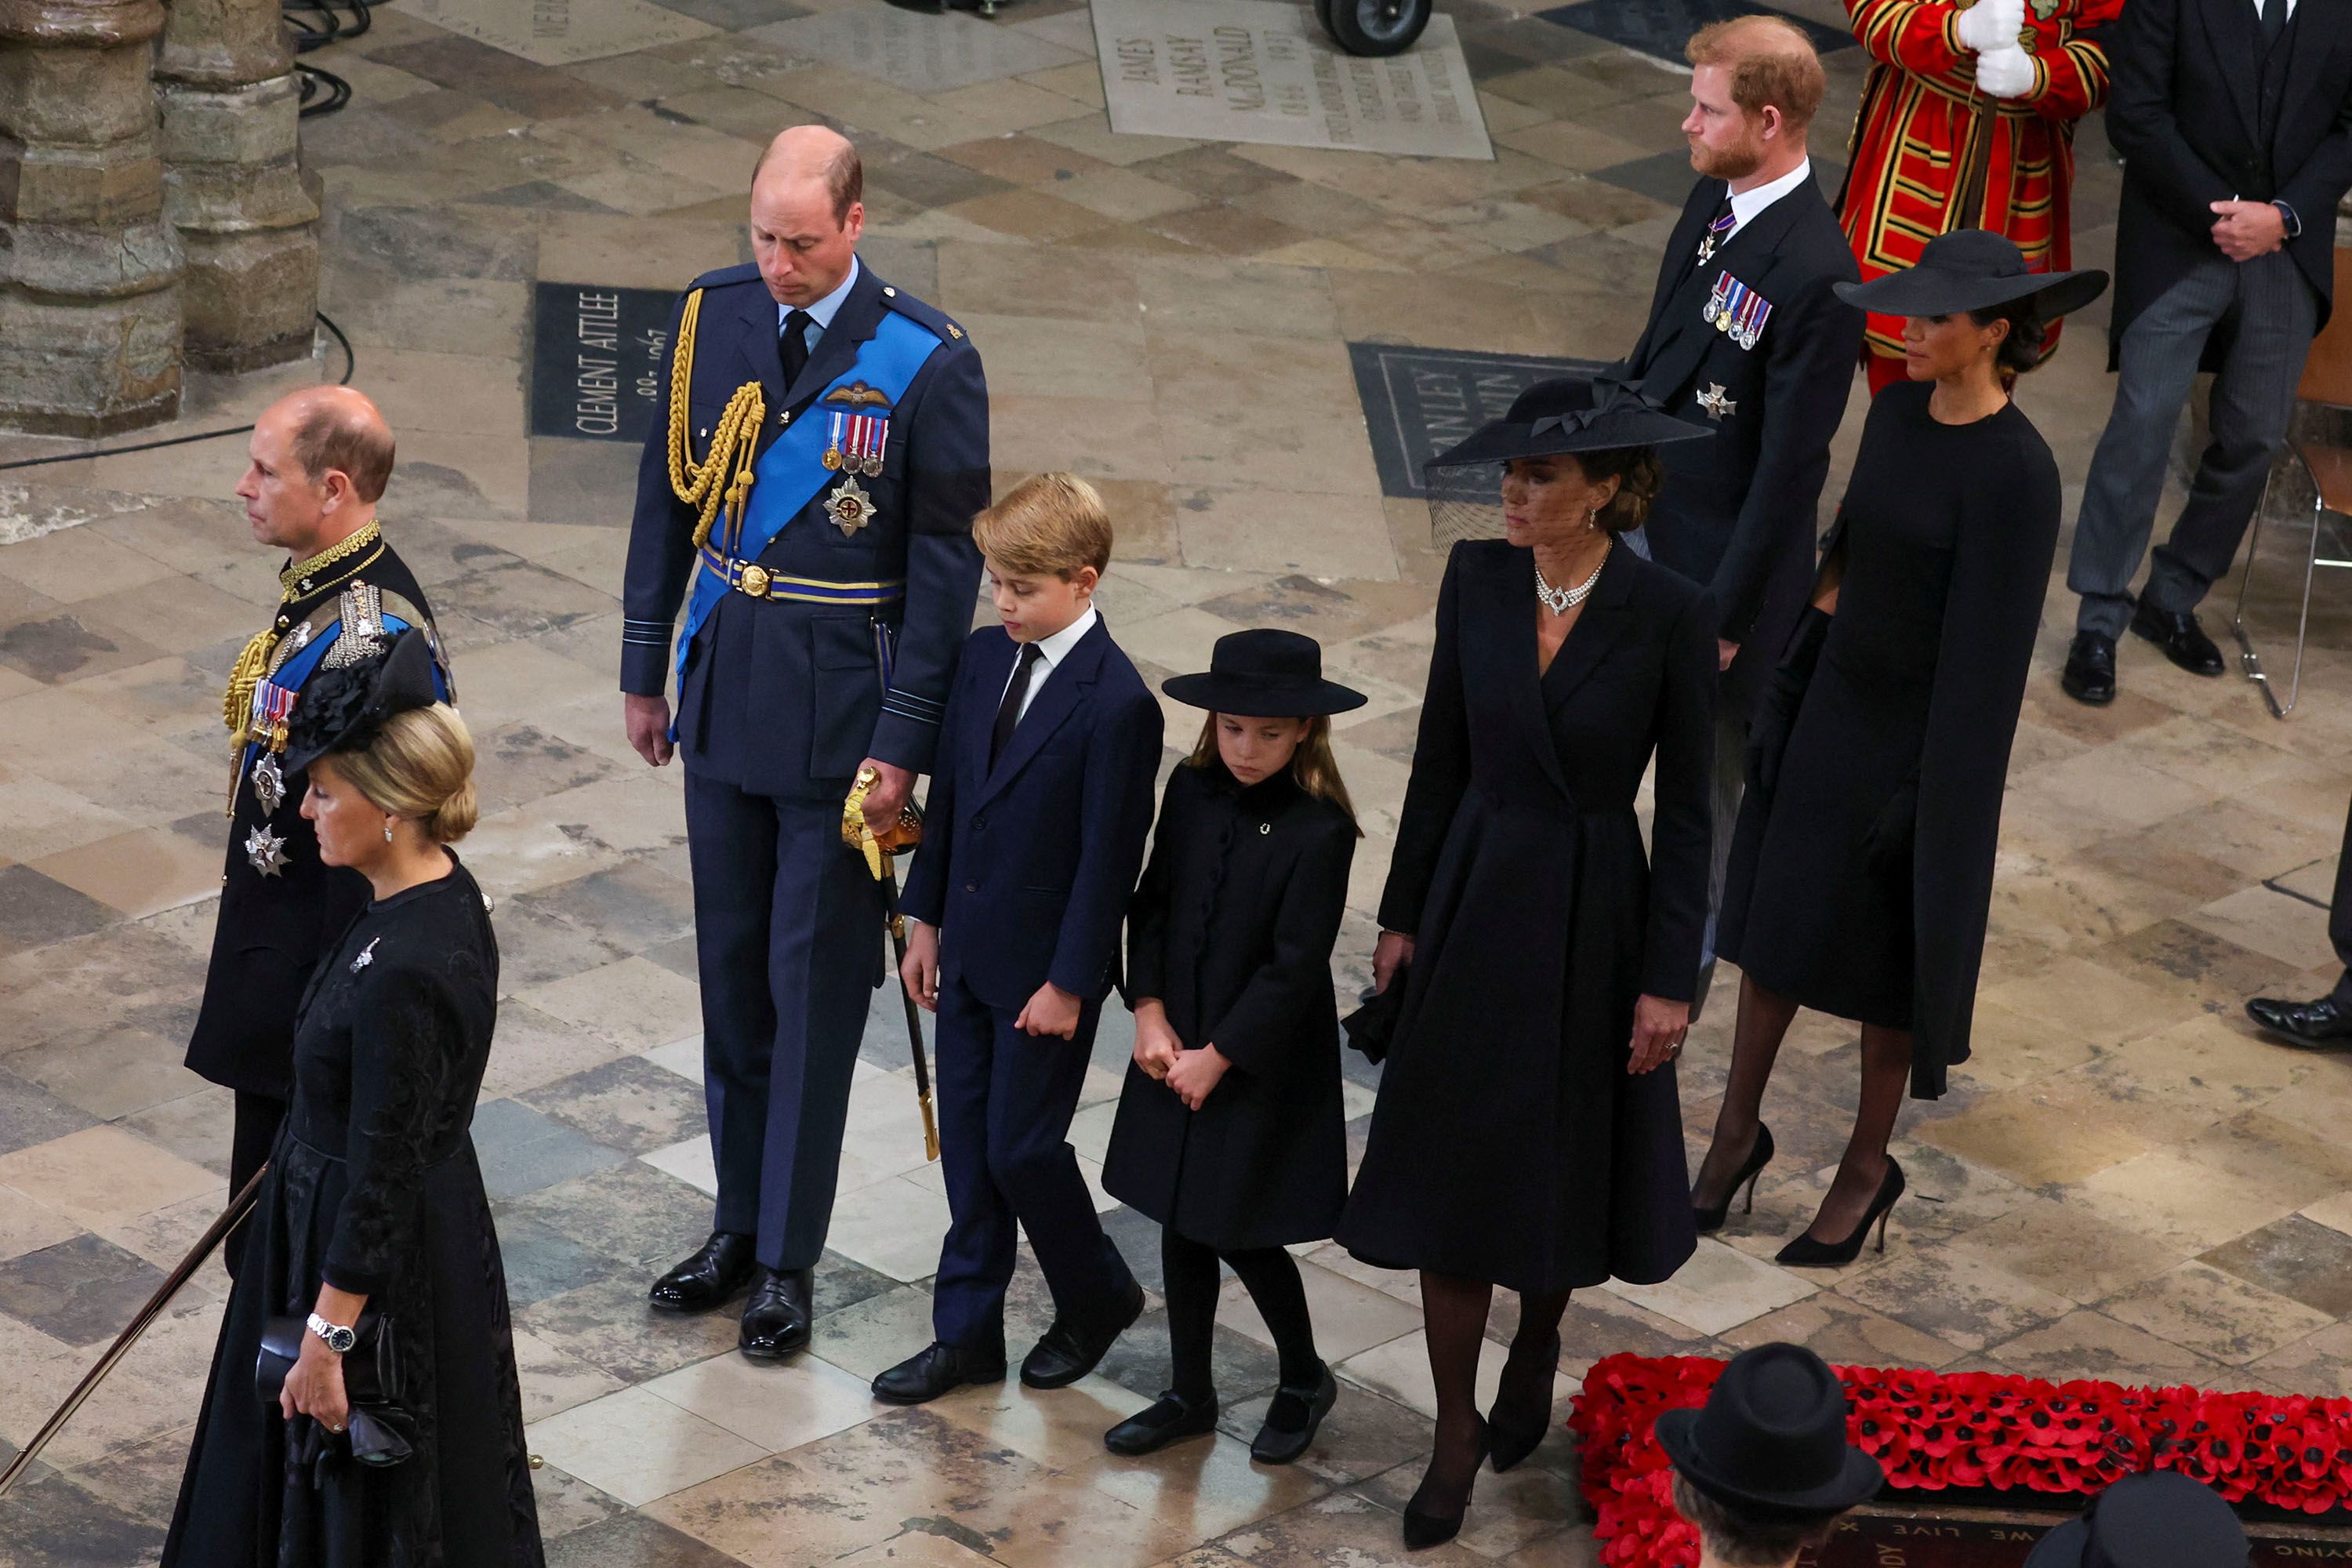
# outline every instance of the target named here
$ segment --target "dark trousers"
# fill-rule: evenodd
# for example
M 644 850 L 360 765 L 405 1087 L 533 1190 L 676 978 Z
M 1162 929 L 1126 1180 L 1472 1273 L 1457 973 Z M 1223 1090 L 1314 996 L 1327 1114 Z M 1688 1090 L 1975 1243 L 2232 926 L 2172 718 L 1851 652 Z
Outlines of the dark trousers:
M 289 1106 L 288 1101 L 256 1092 L 236 1089 L 234 1093 L 233 1128 L 228 1191 L 232 1196 L 240 1192 L 268 1158 Z M 241 1267 L 243 1241 L 250 1227 L 242 1221 L 225 1239 L 223 1256 L 227 1271 L 234 1277 Z
M 2339 962 L 2346 969 L 2334 989 L 2332 998 L 2339 1007 L 2352 1008 L 2352 814 L 2348 816 L 2331 900 L 2328 935 Z
M 1707 907 L 1700 963 L 1689 1012 L 1690 1022 L 1697 1022 L 1708 999 L 1717 965 L 1717 927 L 1727 885 L 1727 863 L 1745 789 L 1747 752 L 1750 728 L 1747 713 L 1729 702 L 1719 706 L 1716 717 L 1711 785 L 1711 843 Z
M 706 1100 L 718 1181 L 717 1229 L 753 1235 L 758 1260 L 778 1270 L 812 1268 L 823 1250 L 835 1194 L 850 1087 L 872 989 L 881 979 L 883 903 L 878 884 L 841 840 L 839 799 L 797 800 L 751 795 L 688 767 L 685 792 L 705 1039 Z
M 2216 251 L 2135 316 L 2120 341 L 2116 400 L 2088 474 L 2070 558 L 2067 585 L 2081 596 L 2076 628 L 2116 638 L 2129 623 L 2135 603 L 2129 586 L 2150 538 L 2174 436 L 2209 339 L 2221 331 L 2228 346 L 2209 394 L 2209 439 L 2171 535 L 2154 551 L 2142 596 L 2152 607 L 2170 613 L 2191 612 L 2229 568 L 2262 495 L 2272 463 L 2284 443 L 2305 354 L 2315 330 L 2317 298 L 2292 259 L 2282 251 L 2235 264 Z
M 1221 1286 L 1220 1260 L 1234 1271 L 1265 1322 L 1278 1350 L 1280 1387 L 1311 1394 L 1325 1369 L 1315 1347 L 1309 1311 L 1299 1270 L 1288 1252 L 1278 1247 L 1223 1252 L 1181 1236 L 1173 1226 L 1162 1226 L 1163 1291 L 1171 1334 L 1171 1391 L 1191 1405 L 1213 1396 L 1213 1361 L 1215 1318 Z
M 1066 1137 L 1086 1073 L 1100 1004 L 1086 1003 L 1075 1039 L 1030 1036 L 1014 1027 L 1019 1010 L 992 1008 L 954 981 L 940 984 L 936 1022 L 936 1072 L 942 1163 L 951 1215 L 934 1286 L 934 1336 L 946 1344 L 992 1350 L 1003 1342 L 1003 1301 L 1016 1264 L 1017 1232 L 1025 1230 L 1060 1318 L 1082 1324 L 1109 1320 L 1134 1288 L 1133 1277 L 1105 1234 Z

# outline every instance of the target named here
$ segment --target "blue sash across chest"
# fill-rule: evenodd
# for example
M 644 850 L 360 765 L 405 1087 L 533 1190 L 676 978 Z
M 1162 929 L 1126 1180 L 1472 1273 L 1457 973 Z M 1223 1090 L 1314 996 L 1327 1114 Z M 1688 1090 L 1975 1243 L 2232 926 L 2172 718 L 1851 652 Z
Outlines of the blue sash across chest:
M 788 426 L 759 458 L 742 517 L 725 520 L 712 531 L 713 542 L 727 541 L 724 554 L 706 547 L 688 602 L 674 660 L 682 684 L 687 653 L 696 634 L 730 583 L 730 564 L 754 562 L 835 475 L 821 461 L 827 444 L 827 420 L 809 415 Z M 855 381 L 882 395 L 894 408 L 941 340 L 912 320 L 895 311 L 885 311 L 874 337 L 862 345 L 855 360 L 819 395 L 818 405 L 834 390 Z M 796 580 L 792 598 L 855 604 L 885 603 L 902 595 L 902 585 L 876 584 L 834 584 Z
M 282 724 L 289 714 L 299 690 L 342 635 L 341 621 L 327 635 L 312 639 L 264 679 L 257 682 L 253 692 L 251 730 L 257 738 L 247 743 L 240 763 L 240 777 L 250 769 L 258 752 L 267 746 L 273 723 Z M 381 618 L 386 638 L 409 628 L 404 617 L 386 612 Z M 436 668 L 436 678 L 438 686 L 441 677 Z

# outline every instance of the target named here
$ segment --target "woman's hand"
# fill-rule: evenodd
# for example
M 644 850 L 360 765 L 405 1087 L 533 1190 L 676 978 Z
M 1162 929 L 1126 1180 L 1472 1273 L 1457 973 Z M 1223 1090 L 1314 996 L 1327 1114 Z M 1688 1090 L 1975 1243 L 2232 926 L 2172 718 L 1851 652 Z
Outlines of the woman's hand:
M 306 1331 L 297 1362 L 285 1379 L 280 1396 L 281 1412 L 289 1421 L 296 1414 L 309 1415 L 331 1433 L 342 1433 L 348 1425 L 349 1411 L 341 1355 L 330 1349 L 316 1334 Z
M 1133 1058 L 1138 1066 L 1153 1079 L 1165 1082 L 1183 1047 L 1168 1022 L 1163 1003 L 1157 999 L 1139 999 L 1134 1009 L 1136 1037 Z
M 1374 991 L 1376 994 L 1385 992 L 1400 969 L 1411 963 L 1414 950 L 1414 937 L 1399 932 L 1383 931 L 1377 939 L 1373 963 Z
M 1232 1064 L 1213 1044 L 1199 1049 L 1181 1052 L 1166 1080 L 1190 1110 L 1198 1110 Z
M 1628 1073 L 1635 1075 L 1646 1074 L 1674 1058 L 1682 1049 L 1688 1025 L 1689 1004 L 1670 1001 L 1644 994 L 1637 999 L 1632 1038 Z

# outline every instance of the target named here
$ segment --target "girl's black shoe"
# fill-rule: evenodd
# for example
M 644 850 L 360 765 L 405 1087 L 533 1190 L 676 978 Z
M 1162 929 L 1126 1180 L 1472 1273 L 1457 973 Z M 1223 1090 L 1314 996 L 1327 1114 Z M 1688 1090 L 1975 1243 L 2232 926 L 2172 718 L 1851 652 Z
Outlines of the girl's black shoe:
M 1488 1416 L 1488 1426 L 1493 1467 L 1497 1473 L 1506 1472 L 1526 1459 L 1540 1444 L 1550 1430 L 1551 1391 L 1562 1344 L 1556 1331 L 1549 1339 L 1540 1362 L 1530 1371 L 1514 1355 L 1503 1368 L 1496 1401 Z M 1519 1381 L 1534 1384 L 1540 1379 L 1538 1394 L 1513 1401 Z M 1514 1405 L 1537 1412 L 1531 1419 L 1514 1419 L 1508 1407 Z
M 1723 1204 L 1713 1207 L 1693 1206 L 1696 1230 L 1701 1234 L 1711 1234 L 1720 1229 L 1726 1221 L 1732 1200 L 1739 1196 L 1743 1184 L 1746 1189 L 1744 1212 L 1752 1214 L 1756 1182 L 1761 1172 L 1773 1159 L 1776 1150 L 1769 1127 L 1759 1122 L 1750 1153 L 1735 1175 Z
M 1878 1226 L 1877 1252 L 1885 1252 L 1886 1221 L 1893 1205 L 1906 1191 L 1906 1179 L 1900 1164 L 1889 1156 L 1886 1175 L 1861 1223 L 1850 1236 L 1838 1243 L 1824 1243 L 1801 1235 L 1782 1248 L 1775 1261 L 1787 1267 L 1842 1267 L 1854 1262 L 1874 1223 Z
M 1301 1457 L 1311 1445 L 1323 1421 L 1336 1403 L 1338 1390 L 1335 1377 L 1327 1366 L 1315 1384 L 1305 1387 L 1281 1387 L 1251 1446 L 1252 1459 L 1264 1464 L 1288 1464 Z
M 1402 1541 L 1409 1550 L 1425 1549 L 1453 1540 L 1462 1526 L 1477 1470 L 1485 1462 L 1491 1448 L 1490 1433 L 1484 1418 L 1477 1418 L 1476 1450 L 1469 1472 L 1471 1479 L 1451 1513 L 1443 1513 L 1431 1507 L 1437 1460 L 1433 1455 L 1430 1468 L 1402 1514 Z
M 1189 1403 L 1172 1392 L 1164 1393 L 1156 1403 L 1117 1425 L 1105 1434 L 1104 1444 L 1109 1451 L 1129 1458 L 1150 1454 L 1181 1439 L 1210 1433 L 1215 1429 L 1220 1407 L 1213 1395 L 1196 1403 Z

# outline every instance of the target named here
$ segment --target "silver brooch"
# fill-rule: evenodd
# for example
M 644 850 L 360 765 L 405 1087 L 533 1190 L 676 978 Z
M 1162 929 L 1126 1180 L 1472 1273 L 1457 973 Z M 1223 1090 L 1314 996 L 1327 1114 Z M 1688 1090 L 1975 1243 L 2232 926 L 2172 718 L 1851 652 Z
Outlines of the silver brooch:
M 274 816 L 285 798 L 286 785 L 279 762 L 275 755 L 265 753 L 255 764 L 251 776 L 254 795 L 265 816 Z
M 289 862 L 284 851 L 285 837 L 272 831 L 266 824 L 255 827 L 248 836 L 244 847 L 249 862 L 257 872 L 265 877 L 276 877 Z
M 371 938 L 370 942 L 352 959 L 349 966 L 349 971 L 355 974 L 373 963 L 373 953 L 381 937 Z

